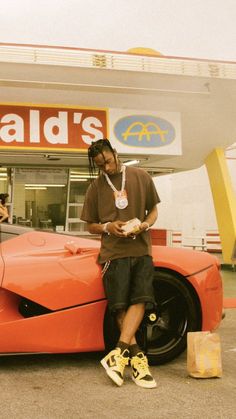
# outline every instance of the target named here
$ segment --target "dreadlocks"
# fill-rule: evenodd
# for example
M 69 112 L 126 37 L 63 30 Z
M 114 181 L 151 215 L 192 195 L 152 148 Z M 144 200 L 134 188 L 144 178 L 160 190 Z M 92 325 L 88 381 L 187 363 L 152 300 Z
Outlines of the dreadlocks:
M 107 139 L 101 139 L 94 142 L 92 142 L 92 143 L 88 149 L 89 170 L 91 180 L 94 174 L 95 175 L 97 171 L 96 166 L 94 162 L 94 159 L 97 155 L 102 154 L 104 158 L 103 151 L 106 150 L 111 151 L 114 157 L 115 157 L 115 151 L 112 147 L 110 141 Z

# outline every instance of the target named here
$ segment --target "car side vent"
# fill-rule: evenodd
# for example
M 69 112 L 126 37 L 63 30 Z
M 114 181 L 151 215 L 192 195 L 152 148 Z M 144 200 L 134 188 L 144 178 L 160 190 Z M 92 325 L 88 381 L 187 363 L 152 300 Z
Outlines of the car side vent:
M 53 311 L 45 307 L 30 300 L 24 298 L 20 301 L 19 308 L 19 313 L 25 318 L 31 317 L 38 316 L 50 313 Z

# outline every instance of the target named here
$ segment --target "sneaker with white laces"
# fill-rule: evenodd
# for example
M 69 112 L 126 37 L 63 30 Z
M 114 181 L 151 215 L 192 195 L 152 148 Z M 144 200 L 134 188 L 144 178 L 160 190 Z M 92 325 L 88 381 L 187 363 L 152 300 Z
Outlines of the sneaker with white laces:
M 145 388 L 155 388 L 157 385 L 155 380 L 152 376 L 149 370 L 148 361 L 146 356 L 141 352 L 140 351 L 137 355 L 131 358 L 132 376 L 132 380 L 139 386 Z
M 119 347 L 113 350 L 106 355 L 101 361 L 102 366 L 105 368 L 106 372 L 111 379 L 120 387 L 123 383 L 124 379 L 123 378 L 125 366 L 129 365 L 129 350 L 127 349 L 123 350 L 123 353 Z

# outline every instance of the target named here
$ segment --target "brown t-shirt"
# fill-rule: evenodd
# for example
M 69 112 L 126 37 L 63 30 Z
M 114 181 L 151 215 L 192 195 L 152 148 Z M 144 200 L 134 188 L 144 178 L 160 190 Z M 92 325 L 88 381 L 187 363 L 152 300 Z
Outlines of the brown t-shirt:
M 114 192 L 108 184 L 104 175 L 102 174 L 90 185 L 87 191 L 81 217 L 81 219 L 89 223 L 101 223 L 112 222 L 116 220 L 127 221 L 133 218 L 138 217 L 143 223 L 147 212 L 151 210 L 160 200 L 151 176 L 142 169 L 133 167 L 126 167 L 126 180 L 125 189 L 127 193 L 128 201 L 128 206 L 124 209 L 118 209 L 115 205 Z M 108 260 L 131 256 L 136 256 L 151 255 L 151 241 L 149 231 L 145 231 L 136 236 L 135 240 L 131 238 L 122 238 L 106 234 L 102 234 L 101 247 L 98 262 L 102 264 Z M 118 173 L 109 177 L 111 181 L 118 191 L 121 189 L 122 173 Z

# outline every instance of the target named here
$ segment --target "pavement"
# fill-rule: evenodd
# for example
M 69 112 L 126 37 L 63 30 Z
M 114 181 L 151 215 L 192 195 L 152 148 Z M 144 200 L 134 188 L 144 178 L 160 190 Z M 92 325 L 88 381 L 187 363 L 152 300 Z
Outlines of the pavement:
M 0 419 L 58 419 L 62 418 L 75 419 L 93 418 L 100 419 L 104 418 L 171 419 L 183 419 L 187 418 L 196 419 L 236 419 L 236 411 L 236 309 L 225 309 L 225 317 L 217 331 L 221 338 L 223 373 L 222 378 L 195 379 L 188 376 L 186 365 L 186 352 L 170 363 L 160 366 L 153 366 L 151 370 L 158 384 L 157 389 L 143 389 L 138 387 L 132 382 L 129 369 L 126 370 L 124 386 L 118 387 L 110 381 L 99 361 L 104 354 L 96 353 L 57 355 L 44 355 L 10 356 L 0 358 L 1 397 Z M 230 297 L 236 297 L 236 271 L 222 271 L 225 296 Z

